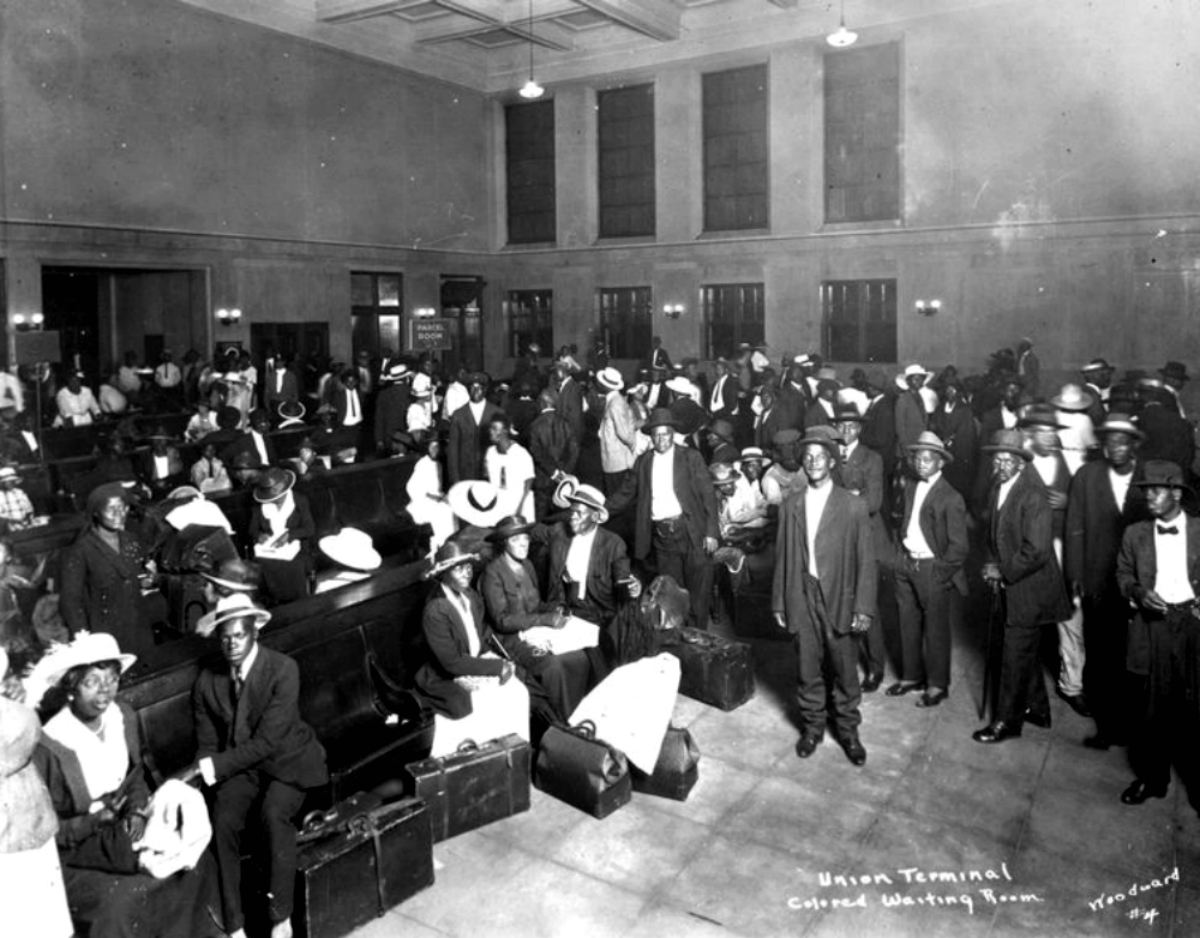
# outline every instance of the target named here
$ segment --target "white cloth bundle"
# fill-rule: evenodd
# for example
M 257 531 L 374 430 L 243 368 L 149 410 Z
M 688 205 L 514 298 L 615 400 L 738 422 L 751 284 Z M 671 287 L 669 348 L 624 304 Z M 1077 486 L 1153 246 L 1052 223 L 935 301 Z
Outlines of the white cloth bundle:
M 438 757 L 455 753 L 462 742 L 472 740 L 480 744 L 513 733 L 528 741 L 530 737 L 529 697 L 525 685 L 515 676 L 502 686 L 494 677 L 493 683 L 472 691 L 472 713 L 460 719 L 451 719 L 440 714 L 435 715 L 434 738 L 430 757 Z
M 597 646 L 599 641 L 599 626 L 575 616 L 571 616 L 561 629 L 544 626 L 536 626 L 522 632 L 520 637 L 526 642 L 536 648 L 544 649 L 551 654 L 562 654 Z
M 140 864 L 145 871 L 157 879 L 164 879 L 180 871 L 194 868 L 210 841 L 212 830 L 204 797 L 195 788 L 179 780 L 169 779 L 154 794 L 147 808 L 147 823 L 142 838 L 132 846 L 138 851 Z
M 571 716 L 569 722 L 573 727 L 586 720 L 594 722 L 597 737 L 625 753 L 630 762 L 647 773 L 653 773 L 662 743 L 673 712 L 681 674 L 679 659 L 667 652 L 651 658 L 645 658 L 617 668 L 586 696 Z

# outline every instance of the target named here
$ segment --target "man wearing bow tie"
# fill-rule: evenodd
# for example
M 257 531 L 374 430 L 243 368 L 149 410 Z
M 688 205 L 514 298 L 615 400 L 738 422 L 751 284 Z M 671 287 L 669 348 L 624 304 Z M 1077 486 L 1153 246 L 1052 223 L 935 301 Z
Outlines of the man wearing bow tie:
M 214 848 L 218 865 L 224 929 L 234 938 L 245 938 L 241 896 L 241 833 L 253 808 L 260 819 L 265 837 L 268 908 L 273 938 L 292 938 L 291 918 L 296 870 L 296 830 L 293 819 L 305 800 L 307 790 L 328 782 L 324 749 L 299 714 L 300 675 L 297 664 L 288 656 L 258 645 L 258 630 L 271 616 L 247 600 L 215 616 L 214 626 L 226 667 L 203 669 L 194 684 L 192 699 L 197 741 L 197 761 L 183 778 L 200 778 L 210 790 Z
M 1151 520 L 1131 524 L 1123 535 L 1116 576 L 1122 595 L 1138 605 L 1130 632 L 1127 663 L 1131 672 L 1146 675 L 1147 691 L 1139 705 L 1138 725 L 1130 755 L 1137 779 L 1121 794 L 1122 803 L 1138 806 L 1150 798 L 1164 798 L 1169 784 L 1172 757 L 1179 758 L 1181 776 L 1189 783 L 1196 769 L 1195 740 L 1200 721 L 1200 705 L 1197 700 L 1197 666 L 1200 661 L 1200 625 L 1197 599 L 1200 595 L 1200 520 L 1183 514 L 1182 497 L 1187 488 L 1180 466 L 1166 461 L 1147 460 L 1144 478 L 1131 484 L 1144 488 Z

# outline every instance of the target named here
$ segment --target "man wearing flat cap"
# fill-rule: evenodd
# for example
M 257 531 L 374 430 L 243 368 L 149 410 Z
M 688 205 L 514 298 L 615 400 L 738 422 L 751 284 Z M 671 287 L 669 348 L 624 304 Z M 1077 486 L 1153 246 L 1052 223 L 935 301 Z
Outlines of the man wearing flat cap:
M 467 379 L 468 401 L 450 415 L 447 449 L 447 480 L 450 486 L 466 480 L 487 478 L 484 459 L 489 442 L 487 434 L 490 423 L 501 411 L 485 397 L 490 378 L 484 373 L 473 373 Z
M 992 723 L 972 735 L 978 743 L 995 744 L 1020 735 L 1026 721 L 1047 729 L 1050 725 L 1050 710 L 1038 653 L 1042 625 L 1065 621 L 1072 611 L 1054 549 L 1052 510 L 1039 474 L 1028 465 L 1032 457 L 1019 430 L 1000 430 L 982 449 L 991 456 L 994 473 L 985 520 L 988 532 L 982 577 L 999 599 L 1003 629 L 999 687 Z
M 1165 796 L 1170 781 L 1172 761 L 1176 761 L 1194 807 L 1200 800 L 1197 784 L 1196 732 L 1200 725 L 1200 603 L 1200 520 L 1182 512 L 1183 493 L 1192 494 L 1180 466 L 1164 461 L 1146 461 L 1144 476 L 1134 484 L 1144 489 L 1150 519 L 1131 524 L 1123 534 L 1116 575 L 1122 595 L 1137 606 L 1130 633 L 1128 665 L 1132 673 L 1144 675 L 1146 693 L 1130 701 L 1136 713 L 1130 756 L 1137 779 L 1121 794 L 1121 802 L 1135 806 Z
M 639 456 L 632 473 L 620 490 L 609 499 L 609 510 L 615 514 L 636 502 L 635 533 L 635 558 L 645 561 L 652 555 L 658 574 L 670 576 L 686 588 L 693 599 L 694 626 L 707 630 L 713 574 L 710 558 L 718 544 L 718 516 L 715 492 L 703 458 L 692 448 L 675 445 L 676 420 L 669 409 L 659 408 L 651 413 L 641 430 L 651 437 L 652 449 Z
M 1083 671 L 1084 693 L 1096 725 L 1096 733 L 1083 741 L 1088 747 L 1102 749 L 1127 741 L 1130 729 L 1125 662 L 1130 613 L 1116 580 L 1117 561 L 1123 535 L 1130 525 L 1148 518 L 1144 489 L 1136 484 L 1144 476 L 1144 462 L 1137 455 L 1143 434 L 1127 415 L 1114 412 L 1095 429 L 1101 440 L 1102 458 L 1085 463 L 1072 479 L 1067 506 L 1064 542 L 1064 568 L 1070 592 L 1081 600 L 1086 658 Z
M 813 427 L 800 443 L 808 487 L 787 499 L 780 511 L 771 609 L 778 625 L 796 636 L 799 670 L 798 697 L 801 737 L 795 750 L 801 759 L 812 756 L 823 738 L 825 726 L 832 716 L 839 741 L 848 759 L 857 767 L 865 764 L 867 754 L 858 736 L 862 692 L 858 672 L 858 636 L 871 628 L 877 613 L 877 570 L 866 502 L 836 485 L 831 474 L 838 458 L 841 439 L 833 427 Z

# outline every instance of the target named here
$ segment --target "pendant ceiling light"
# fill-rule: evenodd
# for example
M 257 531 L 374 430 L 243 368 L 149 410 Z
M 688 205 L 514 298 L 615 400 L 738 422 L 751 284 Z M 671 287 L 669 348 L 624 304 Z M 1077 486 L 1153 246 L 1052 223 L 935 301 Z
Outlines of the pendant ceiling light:
M 533 0 L 529 0 L 528 46 L 529 50 L 529 80 L 520 88 L 519 93 L 522 98 L 533 100 L 541 97 L 544 93 L 544 88 L 537 83 L 534 78 L 533 63 L 534 46 L 533 39 Z
M 857 42 L 858 34 L 847 29 L 845 25 L 845 15 L 844 10 L 845 4 L 845 0 L 841 0 L 841 11 L 840 24 L 838 29 L 826 37 L 827 44 L 837 48 L 845 48 Z

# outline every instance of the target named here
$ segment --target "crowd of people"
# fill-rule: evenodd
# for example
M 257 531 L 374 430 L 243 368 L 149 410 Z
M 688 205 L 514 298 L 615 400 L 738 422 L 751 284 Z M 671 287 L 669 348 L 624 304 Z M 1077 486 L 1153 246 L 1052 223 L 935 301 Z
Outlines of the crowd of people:
M 764 347 L 743 345 L 706 375 L 695 358 L 675 364 L 656 337 L 643 365 L 630 375 L 589 351 L 586 371 L 569 350 L 547 361 L 533 345 L 504 382 L 470 369 L 442 376 L 433 356 L 363 358 L 308 379 L 290 363 L 269 355 L 262 374 L 239 352 L 215 369 L 189 354 L 180 370 L 167 353 L 149 376 L 131 355 L 95 401 L 75 373 L 59 393 L 62 424 L 86 425 L 122 397 L 127 406 L 192 408 L 185 435 L 200 454 L 189 466 L 167 432 L 155 432 L 136 467 L 121 432 L 110 433 L 103 457 L 110 473 L 87 496 L 85 529 L 62 557 L 56 615 L 25 617 L 17 593 L 36 586 L 45 569 L 14 568 L 11 544 L 0 541 L 5 787 L 29 806 L 0 827 L 0 859 L 22 858 L 66 900 L 46 934 L 70 934 L 72 920 L 91 935 L 242 933 L 241 833 L 251 810 L 260 815 L 268 860 L 264 889 L 275 938 L 289 936 L 296 855 L 294 818 L 308 791 L 327 780 L 322 746 L 299 715 L 299 672 L 291 660 L 256 643 L 272 606 L 364 580 L 385 562 L 365 533 L 348 528 L 319 540 L 299 478 L 367 460 L 404 459 L 411 519 L 430 530 L 423 660 L 414 664 L 416 699 L 435 712 L 434 755 L 452 753 L 462 741 L 516 733 L 532 741 L 603 698 L 614 723 L 645 734 L 646 712 L 669 714 L 680 675 L 660 652 L 731 611 L 737 600 L 795 643 L 797 756 L 811 758 L 830 729 L 851 764 L 863 766 L 862 695 L 879 692 L 933 709 L 951 694 L 953 635 L 969 627 L 986 633 L 990 721 L 973 735 L 978 744 L 1000 744 L 1052 719 L 1040 650 L 1044 626 L 1056 631 L 1058 696 L 1096 725 L 1083 744 L 1098 749 L 1129 745 L 1135 780 L 1119 797 L 1131 806 L 1166 794 L 1173 759 L 1190 779 L 1200 668 L 1200 521 L 1192 517 L 1194 433 L 1180 400 L 1188 369 L 1170 361 L 1156 375 L 1117 371 L 1097 358 L 1065 385 L 1048 387 L 1030 339 L 996 353 L 978 376 L 910 364 L 894 376 L 840 373 L 814 353 L 787 354 L 775 368 Z M 202 672 L 192 693 L 198 752 L 190 768 L 152 794 L 141 769 L 136 720 L 115 697 L 121 675 L 160 642 L 155 548 L 133 516 L 183 531 L 194 525 L 226 530 L 250 549 L 205 570 L 207 611 L 195 628 L 218 641 L 224 664 Z M 5 406 L 0 511 L 16 531 L 33 512 L 19 497 L 20 466 L 31 462 L 29 412 Z M 245 487 L 254 503 L 247 531 L 235 532 L 211 495 Z M 186 820 L 167 849 L 148 826 L 170 811 Z M 295 458 L 275 452 L 276 433 L 294 428 L 305 435 Z

